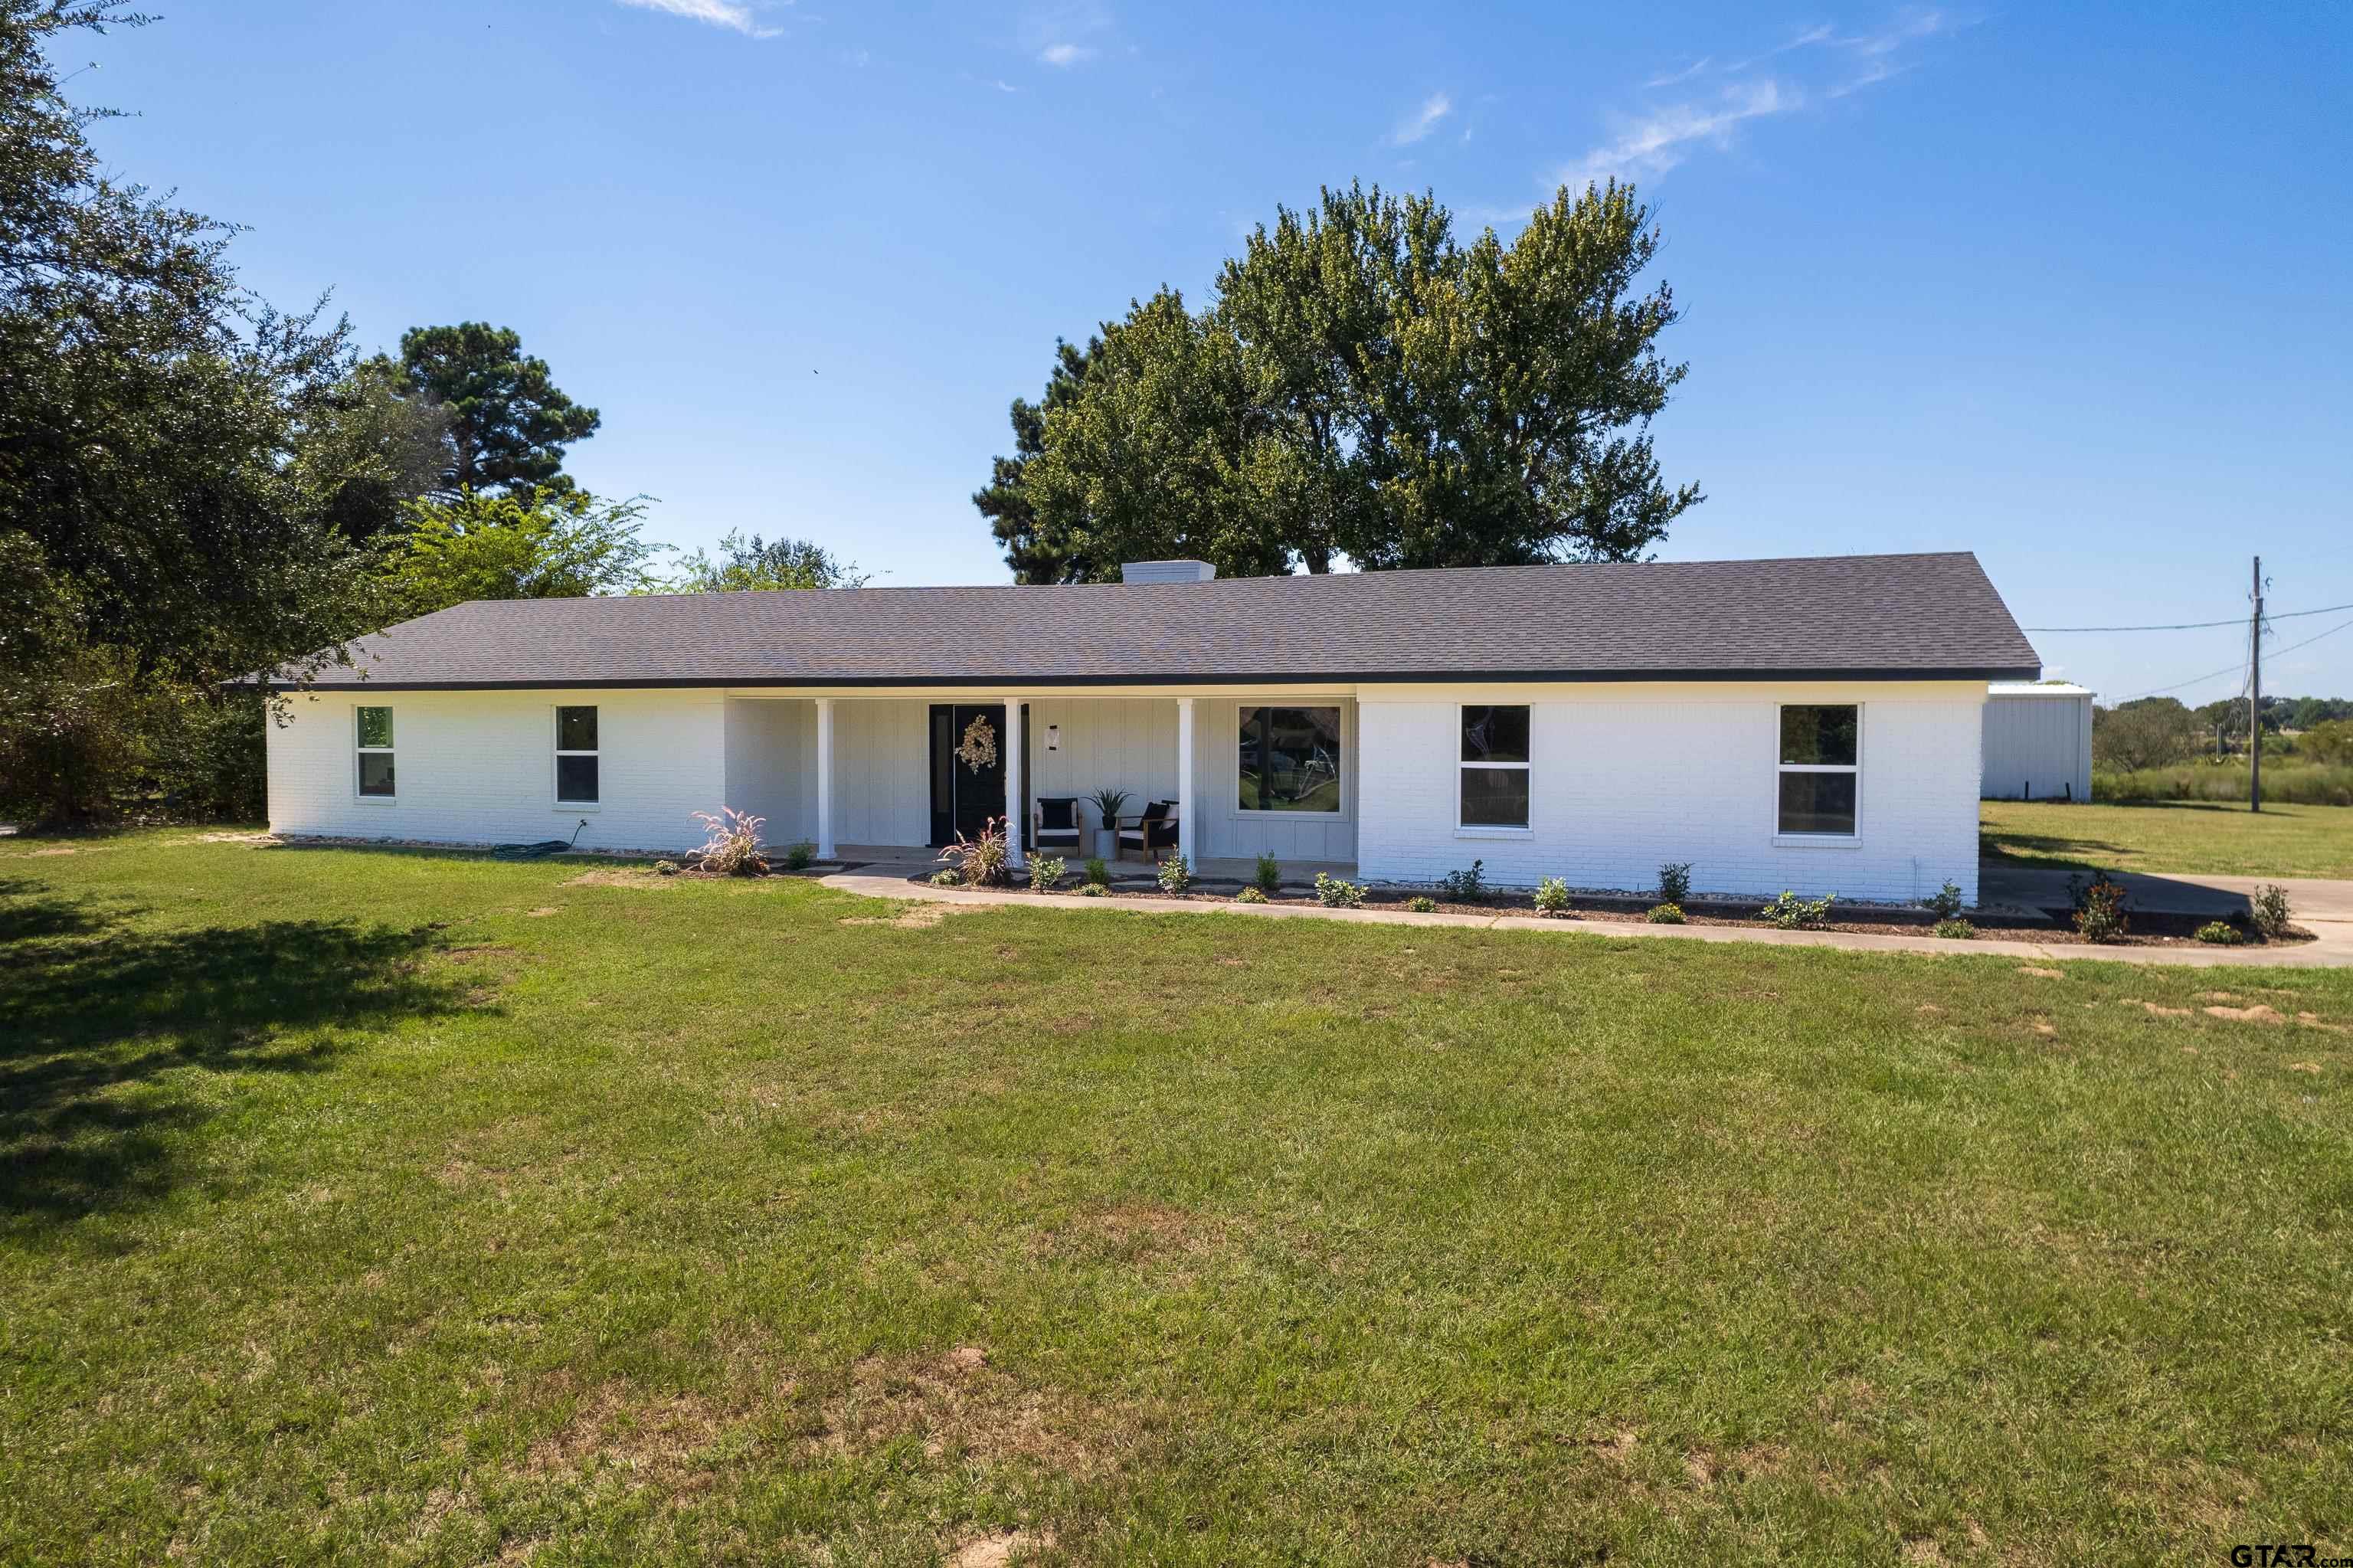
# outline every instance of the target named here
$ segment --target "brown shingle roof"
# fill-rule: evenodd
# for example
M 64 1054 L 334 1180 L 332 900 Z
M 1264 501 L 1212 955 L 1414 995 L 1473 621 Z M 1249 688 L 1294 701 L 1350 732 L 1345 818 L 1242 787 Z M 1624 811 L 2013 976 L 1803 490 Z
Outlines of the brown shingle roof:
M 2034 679 L 2041 662 L 1972 555 L 1967 552 L 1739 561 L 1569 565 L 1223 579 L 1199 583 L 876 588 L 471 602 L 401 624 L 364 640 L 358 662 L 373 689 L 707 685 L 1020 685 L 1299 681 L 1740 679 L 1779 678 Z M 331 668 L 315 683 L 332 687 L 359 683 L 359 671 Z

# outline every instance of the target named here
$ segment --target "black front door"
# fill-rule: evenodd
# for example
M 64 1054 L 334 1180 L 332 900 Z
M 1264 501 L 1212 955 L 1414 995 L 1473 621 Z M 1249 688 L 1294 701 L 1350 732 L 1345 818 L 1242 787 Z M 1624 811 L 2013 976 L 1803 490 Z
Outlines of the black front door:
M 1002 705 L 932 705 L 930 711 L 930 751 L 932 842 L 935 847 L 953 842 L 957 833 L 976 837 L 991 819 L 1005 815 L 1005 712 Z M 976 771 L 955 754 L 974 720 L 985 720 L 995 740 L 997 756 L 993 762 Z

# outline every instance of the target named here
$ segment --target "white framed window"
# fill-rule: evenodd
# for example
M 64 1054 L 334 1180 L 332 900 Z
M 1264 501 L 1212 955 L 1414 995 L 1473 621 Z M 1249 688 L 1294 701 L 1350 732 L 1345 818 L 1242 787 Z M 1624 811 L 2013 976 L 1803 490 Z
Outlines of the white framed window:
M 1861 706 L 1854 705 L 1784 705 L 1778 708 L 1776 836 L 1798 838 L 1853 839 L 1859 832 Z
M 1339 813 L 1342 810 L 1342 708 L 1333 705 L 1244 705 L 1239 708 L 1237 810 L 1246 813 Z
M 600 799 L 600 758 L 597 707 L 591 705 L 566 705 L 554 708 L 554 800 L 560 806 L 595 805 Z
M 355 789 L 362 800 L 390 801 L 396 798 L 394 711 L 390 706 L 357 706 L 354 710 L 355 732 Z
M 1463 705 L 1459 707 L 1458 828 L 1472 830 L 1525 830 L 1531 824 L 1531 708 L 1526 705 Z

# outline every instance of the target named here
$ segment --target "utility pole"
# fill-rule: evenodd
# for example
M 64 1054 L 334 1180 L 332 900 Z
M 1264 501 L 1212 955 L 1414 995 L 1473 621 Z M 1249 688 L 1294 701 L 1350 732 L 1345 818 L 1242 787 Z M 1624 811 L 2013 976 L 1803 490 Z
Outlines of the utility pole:
M 2261 772 L 2261 642 L 2263 597 L 2260 556 L 2253 556 L 2252 582 L 2250 720 L 2251 812 L 2262 811 Z

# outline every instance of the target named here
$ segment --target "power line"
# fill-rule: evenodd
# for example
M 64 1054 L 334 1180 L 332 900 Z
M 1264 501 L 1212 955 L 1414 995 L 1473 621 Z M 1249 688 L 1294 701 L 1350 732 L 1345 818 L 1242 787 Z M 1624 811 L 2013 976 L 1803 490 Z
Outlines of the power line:
M 2027 627 L 2021 630 L 2031 632 L 2107 632 L 2195 630 L 2243 624 L 2245 617 L 2239 616 L 2223 620 L 2194 623 L 2175 623 L 2159 625 L 2079 627 Z M 2293 612 L 2265 613 L 2265 622 L 2353 609 L 2353 602 L 2336 606 Z
M 2249 662 L 2243 658 L 2231 664 L 2198 676 L 2119 699 L 2119 704 L 2154 695 L 2164 694 L 2236 671 L 2241 673 L 2243 694 Z M 2271 651 L 2274 658 L 2299 650 L 2353 627 L 2353 620 L 2348 620 L 2301 642 Z M 2284 618 L 2266 615 L 2265 621 Z M 2353 604 L 2336 608 L 2353 609 Z M 2304 614 L 2317 612 L 2295 612 Z
M 2294 652 L 2341 631 L 2353 627 L 2353 620 L 2348 620 L 2327 630 L 2289 647 L 2272 651 L 2272 657 L 2276 658 L 2288 652 Z

